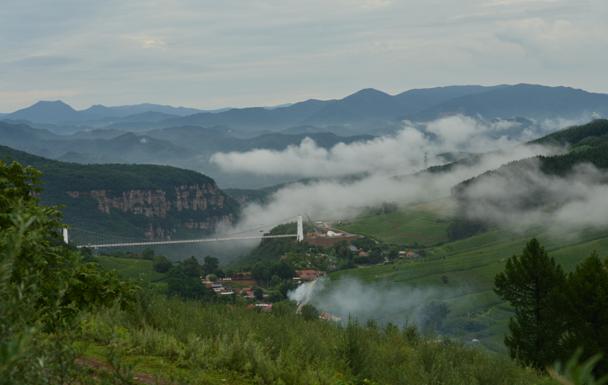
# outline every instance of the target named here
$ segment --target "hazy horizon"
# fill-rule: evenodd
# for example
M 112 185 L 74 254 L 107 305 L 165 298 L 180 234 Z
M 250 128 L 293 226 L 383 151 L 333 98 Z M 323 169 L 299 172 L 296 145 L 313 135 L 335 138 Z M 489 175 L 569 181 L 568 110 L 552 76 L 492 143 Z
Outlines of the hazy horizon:
M 42 99 L 36 100 L 29 104 L 17 107 L 16 109 L 9 111 L 4 111 L 0 110 L 0 113 L 12 113 L 32 106 L 40 102 L 45 102 L 50 103 L 57 102 L 61 102 L 66 104 L 78 111 L 82 111 L 95 106 L 119 107 L 152 104 L 155 105 L 163 105 L 178 108 L 185 108 L 198 109 L 202 111 L 218 111 L 235 108 L 234 109 L 259 107 L 268 108 L 280 108 L 308 100 L 319 100 L 324 101 L 339 100 L 364 90 L 373 89 L 394 96 L 406 92 L 415 90 L 461 86 L 482 86 L 486 87 L 499 86 L 513 86 L 523 84 L 547 87 L 562 87 L 585 91 L 591 93 L 608 94 L 608 92 L 601 92 L 560 84 L 553 85 L 530 83 L 516 83 L 508 84 L 504 83 L 488 84 L 461 84 L 455 83 L 453 84 L 412 88 L 394 92 L 388 92 L 382 89 L 371 87 L 366 87 L 355 90 L 347 94 L 329 98 L 323 98 L 311 97 L 306 99 L 280 102 L 270 105 L 255 105 L 255 104 L 235 106 L 231 105 L 210 107 L 203 106 L 181 105 L 175 105 L 162 102 L 138 101 L 128 102 L 124 104 L 113 104 L 96 103 L 79 107 L 63 99 Z
M 71 0 L 21 2 L 8 0 L 0 11 L 0 45 L 3 51 L 0 68 L 3 74 L 0 95 L 0 111 L 9 112 L 32 104 L 39 100 L 62 100 L 79 110 L 95 104 L 121 105 L 145 102 L 206 109 L 226 107 L 271 106 L 314 98 L 335 99 L 364 88 L 376 88 L 392 94 L 408 89 L 460 84 L 486 85 L 527 83 L 569 86 L 595 92 L 608 92 L 608 79 L 603 75 L 608 49 L 608 27 L 602 17 L 608 13 L 608 3 L 600 0 L 585 0 L 574 3 L 564 0 L 470 0 L 453 3 L 412 0 L 330 0 L 305 2 L 265 0 L 216 2 L 183 0 L 167 3 L 160 1 L 133 1 L 79 2 Z

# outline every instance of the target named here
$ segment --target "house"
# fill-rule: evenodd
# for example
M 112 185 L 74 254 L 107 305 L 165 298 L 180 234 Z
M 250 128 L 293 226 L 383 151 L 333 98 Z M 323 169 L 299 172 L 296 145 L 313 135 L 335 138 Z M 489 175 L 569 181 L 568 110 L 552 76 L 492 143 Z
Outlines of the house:
M 406 250 L 408 251 L 399 251 L 399 258 L 405 258 L 412 259 L 419 258 L 420 256 L 419 254 L 411 250 Z
M 240 294 L 246 298 L 250 299 L 254 299 L 255 297 L 254 292 L 252 288 L 248 287 L 249 288 L 243 288 L 240 292 Z
M 302 270 L 296 270 L 296 278 L 299 278 L 300 281 L 311 281 L 315 280 L 320 277 L 325 275 L 325 272 L 313 269 L 304 269 Z
M 341 317 L 336 316 L 328 312 L 321 312 L 319 316 L 319 320 L 320 319 L 328 321 L 339 322 L 342 320 Z
M 419 254 L 411 250 L 406 253 L 405 257 L 411 259 L 419 258 Z
M 270 303 L 259 303 L 255 304 L 255 307 L 260 310 L 265 312 L 269 312 L 273 310 L 272 309 L 273 305 Z

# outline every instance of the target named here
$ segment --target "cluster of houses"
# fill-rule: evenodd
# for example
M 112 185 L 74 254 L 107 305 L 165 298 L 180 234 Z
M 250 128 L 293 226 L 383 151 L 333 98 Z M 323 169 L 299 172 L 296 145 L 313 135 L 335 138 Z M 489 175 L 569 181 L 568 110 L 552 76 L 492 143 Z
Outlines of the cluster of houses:
M 224 284 L 224 279 L 217 281 L 211 281 L 208 276 L 206 277 L 201 277 L 201 281 L 204 286 L 214 291 L 215 294 L 222 296 L 227 296 L 234 295 L 235 293 L 232 288 Z
M 301 270 L 297 270 L 295 271 L 296 275 L 293 279 L 296 283 L 300 284 L 300 283 L 313 281 L 321 277 L 326 275 L 327 274 L 323 271 L 318 270 L 314 269 L 303 269 Z
M 355 240 L 361 238 L 361 236 L 340 231 L 331 229 L 326 225 L 323 227 L 317 227 L 315 231 L 306 234 L 306 242 L 311 245 L 315 246 L 324 247 L 331 247 L 342 241 L 350 242 Z

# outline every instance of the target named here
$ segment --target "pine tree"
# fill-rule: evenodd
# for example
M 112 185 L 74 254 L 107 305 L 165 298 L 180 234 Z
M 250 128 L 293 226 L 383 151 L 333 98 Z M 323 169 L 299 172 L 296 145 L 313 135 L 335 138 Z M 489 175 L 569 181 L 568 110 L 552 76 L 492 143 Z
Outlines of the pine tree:
M 608 352 L 608 261 L 603 263 L 595 252 L 590 257 L 577 266 L 576 270 L 569 274 L 566 294 L 568 331 L 566 343 L 570 351 L 575 351 L 578 347 L 582 349 L 583 358 L 587 359 L 595 355 Z M 596 375 L 603 375 L 608 374 L 608 357 L 603 356 L 595 369 Z
M 560 298 L 565 286 L 565 276 L 560 266 L 550 257 L 536 239 L 532 239 L 526 246 L 521 255 L 511 257 L 506 264 L 505 271 L 495 277 L 495 292 L 513 306 L 515 314 L 509 321 L 509 334 L 505 338 L 505 343 L 509 350 L 512 357 L 522 364 L 543 370 L 547 365 L 553 364 L 561 355 L 560 342 L 564 327 L 563 317 L 560 311 Z

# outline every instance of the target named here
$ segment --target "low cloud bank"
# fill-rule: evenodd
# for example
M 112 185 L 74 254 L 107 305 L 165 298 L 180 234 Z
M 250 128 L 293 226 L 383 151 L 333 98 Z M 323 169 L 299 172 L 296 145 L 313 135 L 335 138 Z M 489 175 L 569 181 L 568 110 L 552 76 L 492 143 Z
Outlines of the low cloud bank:
M 608 174 L 588 164 L 580 164 L 567 174 L 562 176 L 550 175 L 542 173 L 539 160 L 529 160 L 519 164 L 515 167 L 504 167 L 489 175 L 482 176 L 463 191 L 460 198 L 465 202 L 464 211 L 468 218 L 480 220 L 507 227 L 517 231 L 525 231 L 533 227 L 539 226 L 559 235 L 565 235 L 579 232 L 586 229 L 599 229 L 608 227 Z
M 233 167 L 244 169 L 250 167 L 251 172 L 284 172 L 288 170 L 302 171 L 306 175 L 340 175 L 344 173 L 365 172 L 365 176 L 354 179 L 323 179 L 315 182 L 290 184 L 276 191 L 265 204 L 250 204 L 243 208 L 242 219 L 234 228 L 223 231 L 232 232 L 268 225 L 267 229 L 301 214 L 315 220 L 333 220 L 351 218 L 370 208 L 389 203 L 404 206 L 441 199 L 455 204 L 450 198 L 452 188 L 462 182 L 511 162 L 537 156 L 561 153 L 563 149 L 519 144 L 502 134 L 514 128 L 512 121 L 496 121 L 491 124 L 462 116 L 457 116 L 428 123 L 422 128 L 407 127 L 395 136 L 378 138 L 369 142 L 339 145 L 329 150 L 319 149 L 311 141 L 282 151 L 257 150 L 252 152 L 230 155 Z M 592 168 L 582 166 L 565 176 L 547 176 L 541 172 L 536 162 L 528 161 L 526 168 L 514 172 L 507 168 L 481 180 L 466 191 L 466 209 L 461 215 L 524 231 L 536 225 L 564 233 L 608 226 L 608 190 L 606 174 Z M 473 162 L 463 162 L 443 172 L 420 172 L 426 154 L 431 164 L 439 162 L 439 155 L 445 151 L 464 152 L 483 149 L 495 149 L 481 155 Z M 520 137 L 533 135 L 519 129 Z M 537 205 L 527 204 L 534 198 Z M 264 160 L 258 161 L 258 154 Z
M 404 128 L 392 136 L 383 136 L 367 141 L 346 144 L 340 143 L 329 149 L 319 147 L 313 140 L 306 138 L 298 145 L 292 145 L 281 151 L 261 149 L 244 152 L 216 153 L 209 160 L 223 171 L 231 173 L 244 172 L 260 175 L 295 175 L 301 177 L 334 177 L 362 173 L 401 174 L 415 172 L 427 166 L 444 162 L 440 155 L 444 153 L 474 152 L 476 153 L 507 149 L 538 136 L 539 126 L 527 127 L 524 122 L 509 120 L 486 121 L 459 115 L 444 118 L 424 124 L 415 124 L 406 122 Z
M 436 173 L 420 173 L 403 177 L 396 177 L 384 174 L 374 174 L 352 181 L 323 180 L 309 183 L 294 183 L 280 189 L 271 196 L 267 204 L 250 204 L 244 207 L 241 221 L 232 232 L 256 227 L 262 224 L 278 224 L 289 218 L 294 218 L 298 215 L 305 215 L 314 220 L 350 218 L 357 215 L 366 209 L 386 203 L 393 203 L 399 205 L 407 205 L 449 197 L 451 189 L 454 185 L 511 161 L 534 156 L 538 154 L 549 154 L 553 150 L 537 146 L 519 146 L 505 152 L 500 152 L 484 155 L 475 164 L 457 166 L 448 172 Z
M 428 328 L 431 321 L 436 324 L 440 323 L 441 319 L 430 319 L 441 317 L 433 306 L 459 294 L 464 291 L 452 288 L 448 289 L 437 287 L 416 288 L 403 286 L 393 286 L 377 283 L 365 283 L 356 279 L 344 279 L 333 282 L 322 278 L 316 281 L 302 284 L 295 290 L 288 294 L 288 298 L 300 304 L 311 304 L 320 311 L 329 312 L 345 321 L 351 318 L 361 322 L 373 320 L 383 324 L 389 322 L 399 325 L 413 325 L 423 330 Z

